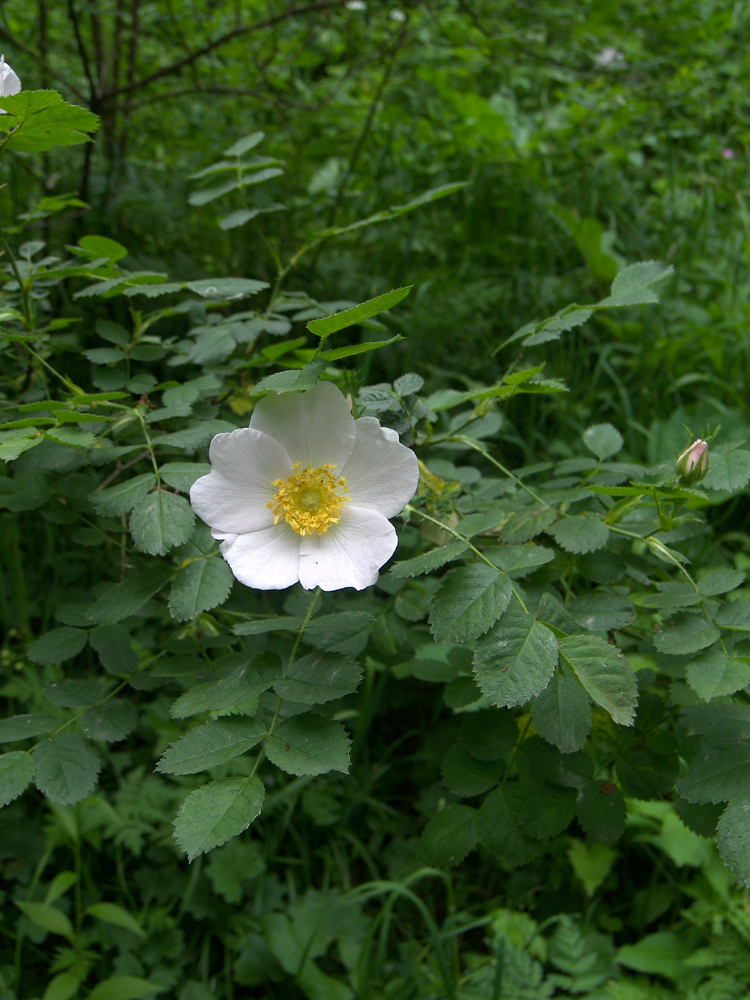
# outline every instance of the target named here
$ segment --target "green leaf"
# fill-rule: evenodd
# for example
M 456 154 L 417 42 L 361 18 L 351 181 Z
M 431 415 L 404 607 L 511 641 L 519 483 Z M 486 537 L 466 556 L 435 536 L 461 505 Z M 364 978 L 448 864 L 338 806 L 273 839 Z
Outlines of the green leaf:
M 592 552 L 604 547 L 609 537 L 609 527 L 603 522 L 601 518 L 589 512 L 578 515 L 574 515 L 562 518 L 545 529 L 558 543 L 565 550 L 576 554 Z
M 100 981 L 88 995 L 86 1000 L 139 1000 L 154 993 L 162 992 L 166 988 L 153 982 L 138 977 L 127 975 L 118 975 Z
M 726 653 L 717 645 L 689 663 L 687 669 L 687 679 L 690 686 L 703 701 L 709 701 L 713 698 L 730 695 L 746 687 L 750 682 L 750 664 L 745 662 Z
M 183 694 L 174 702 L 170 709 L 171 717 L 179 719 L 209 711 L 222 711 L 244 703 L 269 689 L 281 673 L 281 663 L 272 653 L 267 660 L 256 660 L 250 665 L 243 665 L 232 673 L 218 681 L 211 681 L 199 684 Z
M 181 849 L 187 854 L 190 861 L 202 853 L 206 853 L 243 832 L 261 812 L 265 790 L 259 778 L 253 776 L 248 778 L 234 777 L 212 782 L 193 792 L 185 799 L 176 817 L 174 835 Z
M 623 945 L 614 957 L 618 963 L 642 973 L 661 975 L 676 981 L 682 980 L 685 975 L 685 963 L 691 957 L 692 949 L 680 934 L 665 931 L 653 933 L 642 938 L 634 945 Z
M 479 829 L 481 839 L 485 846 L 505 864 L 514 867 L 528 863 L 539 853 L 541 844 L 521 832 L 519 824 L 519 810 L 526 793 L 516 784 L 506 783 L 489 794 L 479 811 Z
M 315 358 L 301 369 L 278 372 L 263 378 L 254 386 L 251 395 L 255 396 L 262 392 L 271 391 L 281 394 L 286 392 L 307 390 L 315 386 L 319 380 L 320 376 L 327 366 L 327 361 L 322 358 Z
M 91 494 L 89 498 L 98 513 L 107 516 L 119 516 L 130 512 L 156 485 L 156 477 L 154 473 L 145 473 L 103 490 Z
M 15 751 L 0 755 L 0 808 L 6 805 L 20 795 L 34 778 L 35 762 L 31 754 L 21 751 Z
M 447 753 L 442 764 L 442 775 L 446 785 L 453 794 L 462 797 L 470 797 L 484 793 L 498 784 L 503 776 L 503 767 L 495 760 L 478 760 L 459 745 L 455 745 Z
M 728 801 L 735 798 L 746 798 L 750 782 L 750 740 L 743 740 L 698 738 L 690 746 L 686 754 L 688 765 L 686 773 L 677 786 L 678 792 L 692 803 L 715 803 Z
M 278 616 L 278 617 L 255 620 L 244 622 L 233 627 L 233 634 L 240 636 L 263 634 L 274 631 L 298 631 L 304 620 L 302 616 Z
M 222 764 L 249 750 L 265 737 L 265 729 L 257 720 L 246 718 L 231 718 L 220 720 L 213 720 L 195 728 L 170 746 L 156 765 L 158 772 L 174 774 L 194 774 Z
M 597 308 L 610 308 L 659 302 L 659 298 L 652 286 L 660 282 L 673 273 L 674 268 L 657 261 L 646 261 L 627 266 L 617 274 L 612 283 L 610 296 L 597 304 Z
M 53 977 L 48 983 L 41 1000 L 70 1000 L 78 991 L 85 976 L 85 972 L 80 969 L 77 973 L 71 972 L 63 972 Z
M 522 787 L 526 793 L 521 803 L 519 813 L 519 825 L 523 834 L 537 840 L 547 840 L 565 831 L 575 817 L 576 799 L 575 789 L 537 780 L 530 784 L 524 783 Z
M 578 625 L 589 631 L 610 631 L 623 628 L 629 624 L 635 616 L 635 610 L 627 598 L 617 593 L 601 589 L 582 594 L 570 603 L 567 610 Z
M 321 704 L 347 695 L 356 691 L 363 671 L 358 663 L 342 656 L 338 656 L 325 653 L 313 653 L 298 660 L 286 674 L 284 678 L 274 683 L 274 689 L 279 696 L 285 699 L 307 705 Z
M 70 920 L 64 912 L 53 906 L 35 902 L 24 902 L 15 900 L 16 904 L 28 919 L 45 931 L 65 937 L 72 942 L 76 936 Z
M 413 558 L 396 563 L 391 568 L 391 575 L 397 579 L 402 579 L 421 575 L 431 572 L 461 555 L 468 549 L 468 543 L 460 540 L 455 540 Z
M 588 896 L 592 896 L 604 882 L 614 863 L 618 858 L 618 853 L 600 843 L 588 843 L 576 838 L 570 838 L 567 855 L 576 877 L 582 884 Z
M 264 139 L 265 133 L 261 131 L 256 131 L 238 140 L 224 151 L 222 155 L 227 156 L 240 157 L 254 148 Z M 232 167 L 236 170 L 236 164 Z
M 576 815 L 583 831 L 594 840 L 606 843 L 614 843 L 624 831 L 626 815 L 625 803 L 621 791 L 612 782 L 599 780 L 589 782 L 579 790 Z
M 136 548 L 153 555 L 163 555 L 170 549 L 187 541 L 193 529 L 195 516 L 187 500 L 183 497 L 157 489 L 135 505 L 130 515 L 129 526 Z
M 57 727 L 59 720 L 49 714 L 23 714 L 9 717 L 0 721 L 0 743 L 10 743 L 41 735 L 45 735 Z
M 469 754 L 481 761 L 497 760 L 511 753 L 519 738 L 519 731 L 512 714 L 508 711 L 495 709 L 476 711 L 462 715 L 459 733 L 460 743 Z
M 632 725 L 638 698 L 637 686 L 634 672 L 628 661 L 617 648 L 598 636 L 588 635 L 570 635 L 561 640 L 559 647 L 561 657 L 574 673 L 594 702 L 606 710 L 618 724 L 627 726 Z
M 549 507 L 542 507 L 535 506 L 512 512 L 500 531 L 500 537 L 504 542 L 518 544 L 528 542 L 547 529 L 557 516 L 555 510 Z
M 705 488 L 716 490 L 725 490 L 735 492 L 745 487 L 750 480 L 750 451 L 739 448 L 727 452 L 715 451 L 710 452 L 709 469 L 702 483 Z
M 729 803 L 718 823 L 716 841 L 722 860 L 730 869 L 739 883 L 747 887 L 750 886 L 750 800 L 745 796 Z
M 474 660 L 474 670 L 479 687 L 494 705 L 509 707 L 523 704 L 540 693 L 551 680 L 557 661 L 557 642 L 551 630 L 518 608 L 506 615 L 490 634 L 477 644 Z
M 508 577 L 490 566 L 479 563 L 453 569 L 445 577 L 431 608 L 430 615 L 431 628 L 437 642 L 462 642 L 477 638 L 491 628 L 508 606 L 512 593 L 512 586 Z
M 723 594 L 731 591 L 745 583 L 746 576 L 745 571 L 727 568 L 711 571 L 703 575 L 698 582 L 698 588 L 702 596 L 714 596 Z
M 129 632 L 123 625 L 98 625 L 91 632 L 89 636 L 89 643 L 95 650 L 103 667 L 107 672 L 117 675 L 129 675 L 135 672 L 138 666 L 138 657 L 132 647 Z
M 207 279 L 185 282 L 184 287 L 202 297 L 218 301 L 234 301 L 252 296 L 258 292 L 269 287 L 268 282 L 252 279 L 233 277 Z
M 142 927 L 134 917 L 119 905 L 108 902 L 98 902 L 90 905 L 84 910 L 84 914 L 113 925 L 128 930 L 142 938 L 146 937 Z
M 349 765 L 349 736 L 339 723 L 309 714 L 292 717 L 280 724 L 266 741 L 266 753 L 269 760 L 286 772 L 296 775 L 317 775 L 333 770 L 347 772 Z
M 322 343 L 330 335 L 343 329 L 362 322 L 390 309 L 404 299 L 414 286 L 408 285 L 390 291 L 365 302 L 329 316 L 307 322 L 307 329 L 320 338 Z
M 206 558 L 198 558 L 182 568 L 175 578 L 170 594 L 169 609 L 173 618 L 179 621 L 192 620 L 200 614 L 223 604 L 230 594 L 234 579 L 230 568 L 222 558 L 217 555 Z
M 466 805 L 449 805 L 429 821 L 420 840 L 420 853 L 427 864 L 442 868 L 449 868 L 462 861 L 475 846 L 479 835 L 478 811 Z
M 88 741 L 78 734 L 64 732 L 41 741 L 33 751 L 36 768 L 35 782 L 40 791 L 53 802 L 63 805 L 76 803 L 89 795 L 94 788 L 101 764 L 97 755 Z
M 591 729 L 592 715 L 591 706 L 589 697 L 577 680 L 558 669 L 547 686 L 534 700 L 532 707 L 532 716 L 536 729 L 543 738 L 555 746 L 563 753 L 570 753 L 583 747 Z
M 172 488 L 184 493 L 188 493 L 191 487 L 198 478 L 208 474 L 211 470 L 210 463 L 188 462 L 169 462 L 159 467 L 160 477 Z
M 356 656 L 364 650 L 368 642 L 370 629 L 374 617 L 372 613 L 364 611 L 349 611 L 324 615 L 313 618 L 306 627 L 304 637 L 308 644 L 319 650 Z
M 556 554 L 553 549 L 530 543 L 524 544 L 507 544 L 494 548 L 485 550 L 485 555 L 500 569 L 515 578 L 524 576 L 553 560 Z
M 370 341 L 363 343 L 324 351 L 320 353 L 319 357 L 329 361 L 333 361 L 370 352 L 385 347 L 390 346 L 405 339 L 400 335 L 396 335 L 388 340 L 378 341 Z
M 93 706 L 85 710 L 81 719 L 84 734 L 90 738 L 105 742 L 117 742 L 125 738 L 134 728 L 137 722 L 138 714 L 136 707 L 123 699 L 113 699 L 100 706 Z
M 709 622 L 702 613 L 683 612 L 663 622 L 660 631 L 654 634 L 654 644 L 659 652 L 674 655 L 679 655 L 697 652 L 710 646 L 720 638 L 720 631 Z
M 587 448 L 603 461 L 615 454 L 623 447 L 624 442 L 621 434 L 613 425 L 607 423 L 590 426 L 583 434 L 583 441 Z
M 173 570 L 171 566 L 164 564 L 151 566 L 133 574 L 121 584 L 114 585 L 100 595 L 86 613 L 93 622 L 104 624 L 114 624 L 137 612 L 154 594 L 158 592 L 171 577 Z
M 45 152 L 57 146 L 65 146 L 90 141 L 90 133 L 98 130 L 99 118 L 90 111 L 66 103 L 57 92 L 46 90 L 34 91 L 23 91 L 16 95 L 0 98 L 0 109 L 18 119 L 15 123 L 10 117 L 6 124 L 15 129 L 4 143 L 5 148 L 23 152 Z
M 72 708 L 91 706 L 102 700 L 106 693 L 107 683 L 102 679 L 94 677 L 76 679 L 68 678 L 47 685 L 44 689 L 44 694 L 51 703 L 57 707 Z
M 77 655 L 85 647 L 88 637 L 87 631 L 67 626 L 63 626 L 51 630 L 32 643 L 27 650 L 27 655 L 33 662 L 44 665 L 61 663 Z

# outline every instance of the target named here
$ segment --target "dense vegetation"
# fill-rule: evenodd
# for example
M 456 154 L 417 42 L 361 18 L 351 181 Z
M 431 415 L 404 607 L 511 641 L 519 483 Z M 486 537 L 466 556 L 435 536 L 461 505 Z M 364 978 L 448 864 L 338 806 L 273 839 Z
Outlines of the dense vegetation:
M 742 1000 L 750 974 L 750 612 L 746 401 L 750 387 L 747 37 L 750 3 L 410 0 L 399 7 L 360 0 L 204 2 L 6 0 L 0 9 L 0 41 L 22 91 L 0 82 L 0 445 L 2 696 L 7 709 L 0 723 L 0 1000 L 130 1000 L 137 997 L 438 1000 Z M 419 460 L 419 490 L 395 521 L 400 544 L 375 584 L 359 590 L 243 587 L 188 500 L 215 436 L 292 407 L 323 380 L 339 386 L 355 411 L 395 430 Z

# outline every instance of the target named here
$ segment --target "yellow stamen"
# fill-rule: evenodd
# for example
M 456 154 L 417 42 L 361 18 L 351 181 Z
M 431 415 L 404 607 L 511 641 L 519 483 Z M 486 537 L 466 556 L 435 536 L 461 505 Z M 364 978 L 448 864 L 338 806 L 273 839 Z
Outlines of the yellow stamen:
M 285 480 L 277 479 L 271 483 L 278 490 L 267 506 L 274 512 L 274 525 L 283 517 L 294 530 L 303 536 L 312 532 L 324 534 L 331 525 L 339 523 L 341 509 L 344 502 L 350 502 L 349 497 L 342 495 L 348 490 L 344 476 L 336 476 L 332 471 L 337 467 L 333 464 L 326 464 L 313 468 L 308 465 L 303 468 L 301 461 L 293 464 L 294 473 Z

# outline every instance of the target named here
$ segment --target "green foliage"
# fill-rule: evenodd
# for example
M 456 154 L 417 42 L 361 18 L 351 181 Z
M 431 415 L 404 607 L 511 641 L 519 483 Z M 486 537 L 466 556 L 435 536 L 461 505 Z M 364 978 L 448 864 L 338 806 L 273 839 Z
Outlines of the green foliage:
M 307 1000 L 580 997 L 584 1000 L 740 1000 L 747 992 L 750 928 L 742 888 L 750 885 L 750 612 L 746 512 L 750 465 L 743 406 L 748 390 L 745 155 L 745 3 L 727 12 L 677 2 L 666 19 L 643 5 L 520 6 L 489 3 L 410 4 L 404 10 L 335 2 L 301 9 L 197 5 L 196 18 L 146 2 L 118 12 L 8 0 L 2 30 L 25 89 L 0 99 L 1 208 L 0 379 L 2 694 L 9 710 L 0 723 L 0 847 L 4 876 L 0 999 L 272 996 Z M 376 418 L 420 458 L 420 490 L 398 518 L 396 558 L 366 592 L 254 591 L 236 582 L 215 537 L 192 513 L 190 488 L 209 471 L 210 440 L 244 425 L 263 395 L 282 406 L 325 378 L 348 394 L 356 418 Z M 710 445 L 705 479 L 678 483 L 673 461 L 699 433 Z M 34 84 L 40 73 L 90 111 Z

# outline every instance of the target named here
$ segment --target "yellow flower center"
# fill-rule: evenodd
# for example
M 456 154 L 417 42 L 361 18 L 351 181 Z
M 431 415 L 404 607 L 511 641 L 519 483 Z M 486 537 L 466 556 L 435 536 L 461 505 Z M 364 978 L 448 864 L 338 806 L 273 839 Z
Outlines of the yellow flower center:
M 267 506 L 273 511 L 275 525 L 282 516 L 294 530 L 303 536 L 312 532 L 324 534 L 331 525 L 339 522 L 341 509 L 344 502 L 350 502 L 349 497 L 343 495 L 347 490 L 345 477 L 334 475 L 335 464 L 326 464 L 313 468 L 308 465 L 303 468 L 301 461 L 293 464 L 294 473 L 285 480 L 279 478 L 271 483 L 278 490 Z

